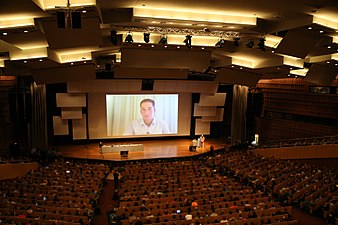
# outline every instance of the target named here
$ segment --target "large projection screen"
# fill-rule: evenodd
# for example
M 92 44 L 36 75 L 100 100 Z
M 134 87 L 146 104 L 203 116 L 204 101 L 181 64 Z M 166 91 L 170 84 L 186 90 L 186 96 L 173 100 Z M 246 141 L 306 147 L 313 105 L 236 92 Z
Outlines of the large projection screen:
M 129 138 L 138 137 L 161 136 L 185 136 L 190 135 L 191 109 L 191 93 L 175 94 L 135 94 L 131 95 L 121 94 L 89 93 L 88 96 L 88 119 L 89 139 Z M 164 121 L 167 125 L 170 131 L 169 133 L 127 134 L 125 133 L 126 127 L 131 124 L 132 121 L 141 120 L 141 112 L 140 101 L 144 99 L 153 99 L 155 102 L 155 117 L 156 121 Z

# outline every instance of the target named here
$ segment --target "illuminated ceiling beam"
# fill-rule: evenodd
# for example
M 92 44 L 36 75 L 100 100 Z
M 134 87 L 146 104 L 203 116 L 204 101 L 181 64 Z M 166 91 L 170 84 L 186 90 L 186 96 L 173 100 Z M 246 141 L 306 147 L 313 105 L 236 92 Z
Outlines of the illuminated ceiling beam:
M 336 30 L 338 30 L 338 24 L 337 19 L 338 21 L 338 16 L 334 17 L 332 17 L 324 15 L 319 16 L 315 15 L 313 17 L 313 23 L 326 27 Z
M 307 73 L 309 69 L 305 68 L 301 69 L 290 70 L 290 74 L 301 76 L 306 76 Z
M 25 27 L 34 26 L 34 21 L 33 17 L 30 17 L 19 15 L 15 16 L 0 16 L 0 29 L 9 28 Z
M 83 47 L 81 48 L 68 49 L 56 50 L 50 50 L 49 48 L 48 53 L 49 57 L 55 61 L 61 63 L 66 63 L 75 62 L 92 60 L 92 52 L 98 50 L 98 47 Z
M 303 68 L 304 64 L 304 60 L 302 59 L 290 56 L 283 55 L 283 64 L 289 66 L 299 68 Z
M 39 58 L 43 58 L 48 56 L 47 52 L 47 48 L 45 47 L 39 47 L 41 48 L 36 48 L 21 50 L 11 50 L 10 53 L 10 60 L 15 60 L 30 59 Z
M 221 14 L 213 12 L 205 13 L 207 12 L 191 11 L 183 11 L 179 9 L 171 10 L 159 8 L 155 9 L 147 8 L 134 8 L 134 17 L 139 18 L 151 18 L 158 19 L 175 20 L 186 21 L 207 22 L 214 23 L 235 24 L 250 25 L 255 26 L 257 21 L 257 17 L 250 17 L 246 15 L 241 14 L 235 15 L 229 15 Z
M 280 43 L 281 42 L 283 38 L 278 36 L 267 34 L 265 37 L 265 46 L 272 48 L 277 48 Z
M 305 62 L 310 63 L 316 63 L 330 60 L 332 59 L 332 55 L 331 54 L 327 54 L 327 55 L 314 56 L 308 57 L 305 59 Z
M 60 8 L 67 8 L 67 0 L 33 0 L 34 3 L 40 7 L 43 11 L 50 10 Z M 70 8 L 80 7 L 91 6 L 95 6 L 96 4 L 96 0 L 74 0 L 70 1 Z

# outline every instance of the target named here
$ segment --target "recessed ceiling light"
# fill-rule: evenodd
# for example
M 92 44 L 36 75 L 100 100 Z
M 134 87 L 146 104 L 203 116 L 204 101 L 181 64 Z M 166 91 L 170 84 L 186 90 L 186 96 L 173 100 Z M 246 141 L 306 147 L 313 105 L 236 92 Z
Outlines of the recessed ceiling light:
M 73 63 L 73 62 L 69 64 L 71 65 L 75 64 Z
M 180 48 L 180 46 L 177 46 L 177 48 Z
M 234 68 L 234 65 L 230 66 L 233 68 Z
M 295 75 L 295 79 L 296 78 L 299 76 Z
M 84 61 L 84 65 L 85 64 L 88 62 Z
M 337 62 L 335 65 L 336 66 L 338 66 Z
M 167 48 L 166 44 L 164 47 L 165 48 Z
M 154 46 L 155 45 L 151 45 L 152 49 Z
M 329 46 L 327 46 L 328 49 L 332 49 L 331 48 L 330 44 Z
M 204 47 L 200 48 L 203 49 L 204 49 Z
M 320 33 L 323 33 L 325 31 L 321 30 L 320 29 Z
M 26 59 L 25 61 L 22 62 L 27 63 Z
M 40 59 L 38 60 L 41 62 L 44 60 Z
M 291 76 L 289 73 L 288 76 Z
M 6 36 L 9 34 L 7 32 L 3 32 L 3 35 Z
M 87 11 L 86 10 L 82 10 L 82 13 L 86 13 Z
M 330 64 L 330 61 L 327 61 L 327 64 Z
M 276 51 L 273 50 L 270 52 L 274 53 Z
M 244 68 L 240 67 L 241 70 Z
M 312 30 L 312 27 L 308 27 L 309 30 Z
M 139 47 L 141 47 L 140 43 L 138 46 Z
M 100 67 L 100 65 L 97 65 L 97 67 Z
M 27 33 L 28 33 L 28 30 L 25 30 L 22 32 Z

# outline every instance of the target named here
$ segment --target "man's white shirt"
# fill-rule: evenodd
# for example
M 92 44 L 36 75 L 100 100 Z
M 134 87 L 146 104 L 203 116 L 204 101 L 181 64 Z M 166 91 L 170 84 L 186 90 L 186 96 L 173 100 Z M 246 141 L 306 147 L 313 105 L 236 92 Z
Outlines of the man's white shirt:
M 160 120 L 158 120 L 154 118 L 150 126 L 148 126 L 144 123 L 143 119 L 139 119 L 132 122 L 127 128 L 124 133 L 124 135 L 137 135 L 156 134 L 169 134 L 170 132 L 168 126 L 164 121 Z

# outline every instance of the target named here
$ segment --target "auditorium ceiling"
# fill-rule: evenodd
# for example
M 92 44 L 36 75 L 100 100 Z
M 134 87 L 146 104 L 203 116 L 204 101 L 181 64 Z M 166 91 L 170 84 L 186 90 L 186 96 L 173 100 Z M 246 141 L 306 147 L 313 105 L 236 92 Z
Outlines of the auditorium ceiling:
M 89 68 L 93 76 L 86 74 L 80 79 L 129 79 L 133 78 L 215 80 L 225 83 L 247 84 L 244 80 L 257 80 L 267 78 L 304 77 L 328 76 L 335 78 L 338 72 L 338 0 L 284 0 L 280 1 L 262 0 L 238 0 L 234 1 L 222 0 L 209 1 L 191 0 L 172 0 L 168 1 L 150 0 L 13 0 L 2 0 L 0 4 L 0 75 L 28 76 L 38 74 L 57 74 L 70 68 L 73 73 L 81 73 L 84 68 Z M 56 78 L 50 82 L 58 82 Z M 48 78 L 43 81 L 48 83 Z

